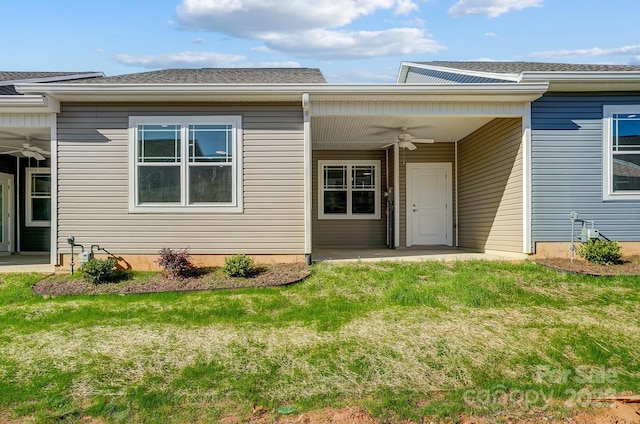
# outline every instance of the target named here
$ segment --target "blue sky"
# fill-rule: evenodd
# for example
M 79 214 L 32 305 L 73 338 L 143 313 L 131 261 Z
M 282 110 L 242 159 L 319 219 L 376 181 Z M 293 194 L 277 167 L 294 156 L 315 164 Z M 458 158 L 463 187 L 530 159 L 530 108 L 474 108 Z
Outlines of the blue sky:
M 1 0 L 3 19 L 0 36 L 3 41 L 0 71 L 100 71 L 113 75 L 167 68 L 238 67 L 319 67 L 329 82 L 394 82 L 401 61 L 463 60 L 532 61 L 579 63 L 640 64 L 640 34 L 637 21 L 640 16 L 640 0 L 424 0 L 77 0 Z

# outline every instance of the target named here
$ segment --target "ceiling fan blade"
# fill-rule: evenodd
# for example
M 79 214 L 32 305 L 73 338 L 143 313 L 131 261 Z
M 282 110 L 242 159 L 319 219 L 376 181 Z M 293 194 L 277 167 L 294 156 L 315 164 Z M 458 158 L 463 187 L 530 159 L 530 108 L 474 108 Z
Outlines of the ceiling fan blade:
M 416 147 L 412 142 L 405 142 L 407 143 L 406 148 L 411 151 L 415 150 L 417 149 L 417 145 Z
M 30 158 L 31 158 L 35 157 L 36 153 L 29 150 L 20 150 L 23 156 Z
M 429 143 L 427 144 L 435 143 L 435 140 L 433 139 L 419 139 L 415 138 L 411 140 L 411 142 L 416 143 Z
M 37 160 L 41 161 L 46 159 L 43 155 L 37 152 L 33 152 L 34 156 L 33 157 Z
M 403 140 L 398 142 L 398 146 L 401 148 L 407 149 L 411 151 L 416 150 L 417 148 L 412 142 Z

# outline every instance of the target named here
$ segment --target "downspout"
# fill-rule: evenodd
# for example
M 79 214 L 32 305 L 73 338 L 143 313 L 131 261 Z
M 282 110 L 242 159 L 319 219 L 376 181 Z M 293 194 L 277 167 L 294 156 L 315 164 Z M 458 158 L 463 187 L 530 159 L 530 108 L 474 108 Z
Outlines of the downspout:
M 394 143 L 394 193 L 394 206 L 395 204 L 394 213 L 394 247 L 397 248 L 400 246 L 400 174 L 399 147 L 398 143 Z
M 308 93 L 303 93 L 302 98 L 302 103 L 304 119 L 303 123 L 304 143 L 304 163 L 303 167 L 304 171 L 304 221 L 305 245 L 304 249 L 305 257 L 305 261 L 307 265 L 311 265 L 312 261 L 312 156 L 310 110 L 310 99 Z
M 523 169 L 523 252 L 526 254 L 534 253 L 532 243 L 532 161 L 531 106 L 531 102 L 526 102 L 522 123 Z
M 53 265 L 58 265 L 57 239 L 58 209 L 58 183 L 57 172 L 58 168 L 57 147 L 57 114 L 53 113 L 50 116 L 51 141 L 50 146 L 51 192 L 51 217 L 50 226 L 51 237 L 50 244 L 50 263 Z
M 455 167 L 455 183 L 454 187 L 455 193 L 455 246 L 459 247 L 459 211 L 458 188 L 458 141 L 460 140 L 456 140 L 455 143 L 454 159 Z

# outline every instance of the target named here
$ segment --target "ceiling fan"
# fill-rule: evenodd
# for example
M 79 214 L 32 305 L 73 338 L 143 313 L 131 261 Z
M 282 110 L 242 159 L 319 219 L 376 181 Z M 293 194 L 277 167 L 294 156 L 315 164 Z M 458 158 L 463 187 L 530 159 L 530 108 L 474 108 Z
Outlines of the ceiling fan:
M 402 127 L 397 135 L 397 139 L 392 142 L 385 145 L 381 146 L 381 148 L 387 148 L 397 143 L 400 148 L 407 149 L 411 151 L 416 150 L 417 146 L 413 143 L 424 143 L 428 144 L 436 142 L 434 139 L 420 139 L 416 138 L 408 132 L 406 127 Z
M 34 138 L 26 136 L 25 138 L 27 142 L 22 144 L 21 148 L 12 147 L 8 146 L 0 146 L 5 148 L 12 149 L 7 151 L 1 151 L 0 154 L 4 154 L 21 153 L 25 157 L 30 158 L 34 158 L 37 160 L 45 160 L 49 153 L 45 150 L 36 146 L 31 143 Z

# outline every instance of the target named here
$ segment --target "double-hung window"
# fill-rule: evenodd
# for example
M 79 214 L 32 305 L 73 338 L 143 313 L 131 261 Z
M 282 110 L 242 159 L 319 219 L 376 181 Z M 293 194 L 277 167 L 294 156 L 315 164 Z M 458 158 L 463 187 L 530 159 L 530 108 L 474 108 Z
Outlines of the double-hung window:
M 331 161 L 318 161 L 318 219 L 380 219 L 380 161 L 355 160 L 351 161 Z
M 618 199 L 631 199 L 640 200 L 640 106 L 618 105 L 604 107 L 604 120 L 603 124 L 604 138 L 604 198 L 609 200 Z
M 49 227 L 51 219 L 51 179 L 50 168 L 28 168 L 26 174 L 26 226 L 31 227 Z
M 237 116 L 221 116 L 201 117 L 130 117 L 130 137 L 131 155 L 130 178 L 131 184 L 130 211 L 205 211 L 238 212 L 242 210 L 241 153 L 241 118 Z

